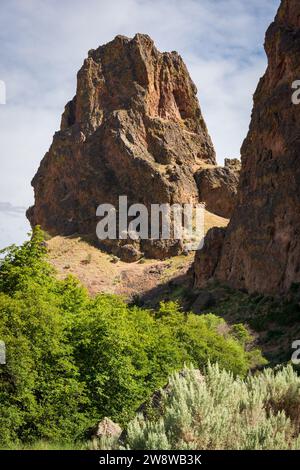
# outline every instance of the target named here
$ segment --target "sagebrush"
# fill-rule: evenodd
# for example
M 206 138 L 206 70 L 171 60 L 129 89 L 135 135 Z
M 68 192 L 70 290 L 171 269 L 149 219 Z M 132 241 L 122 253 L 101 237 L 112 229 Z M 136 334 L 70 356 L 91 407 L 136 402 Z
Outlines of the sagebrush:
M 300 449 L 300 378 L 290 365 L 276 371 L 268 369 L 243 379 L 238 377 L 214 364 L 207 367 L 204 375 L 192 368 L 185 368 L 183 372 L 173 374 L 166 389 L 162 393 L 161 410 L 154 409 L 150 419 L 140 413 L 128 426 L 126 442 L 127 449 L 173 449 L 232 450 L 253 450 Z

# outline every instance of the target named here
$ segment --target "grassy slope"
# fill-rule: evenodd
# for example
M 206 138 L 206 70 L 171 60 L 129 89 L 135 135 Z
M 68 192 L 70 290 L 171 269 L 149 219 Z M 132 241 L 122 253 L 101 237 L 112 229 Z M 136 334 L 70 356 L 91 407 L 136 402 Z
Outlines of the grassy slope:
M 175 257 L 165 261 L 145 260 L 135 263 L 127 264 L 101 251 L 79 237 L 55 237 L 48 242 L 49 256 L 51 262 L 58 271 L 58 276 L 63 278 L 72 273 L 94 294 L 100 291 L 122 295 L 126 298 L 150 307 L 158 304 L 160 300 L 177 300 L 186 310 L 190 309 L 200 292 L 191 290 L 190 284 L 191 280 L 187 274 L 193 260 L 193 252 L 188 256 Z M 294 340 L 300 339 L 300 300 L 283 301 L 256 295 L 250 295 L 214 284 L 205 289 L 212 294 L 212 303 L 203 309 L 203 313 L 211 312 L 223 317 L 230 324 L 241 322 L 247 324 L 256 337 L 257 343 L 272 365 L 288 361 L 293 351 L 291 345 Z M 229 221 L 206 211 L 205 216 L 205 231 L 214 226 L 226 226 Z
M 151 260 L 142 260 L 138 262 L 128 264 L 119 260 L 115 257 L 102 252 L 96 247 L 79 237 L 63 237 L 57 236 L 47 242 L 50 261 L 56 269 L 60 278 L 64 278 L 71 273 L 75 275 L 88 289 L 91 294 L 95 294 L 99 292 L 112 293 L 122 295 L 128 298 L 148 292 L 152 291 L 155 296 L 155 289 L 159 286 L 164 285 L 174 278 L 182 276 L 186 273 L 193 261 L 194 254 L 192 253 L 188 256 L 183 256 L 175 257 L 165 261 Z M 227 226 L 228 220 L 205 211 L 205 234 L 209 228 L 215 226 Z

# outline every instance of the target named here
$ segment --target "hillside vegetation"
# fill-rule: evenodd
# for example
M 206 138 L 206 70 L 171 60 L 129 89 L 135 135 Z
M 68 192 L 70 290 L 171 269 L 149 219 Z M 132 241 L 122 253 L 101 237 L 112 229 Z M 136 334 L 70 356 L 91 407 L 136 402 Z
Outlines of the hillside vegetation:
M 0 399 L 1 425 L 0 446 L 5 447 L 19 446 L 41 440 L 52 442 L 73 442 L 85 439 L 87 429 L 106 415 L 125 426 L 133 417 L 138 407 L 167 382 L 169 374 L 182 369 L 185 364 L 193 363 L 198 368 L 203 369 L 209 360 L 232 372 L 236 376 L 245 376 L 250 369 L 264 362 L 259 352 L 248 347 L 252 339 L 243 326 L 239 325 L 228 328 L 223 320 L 211 314 L 200 316 L 182 312 L 176 303 L 162 303 L 157 311 L 128 306 L 118 297 L 105 294 L 91 297 L 72 275 L 59 281 L 47 260 L 46 247 L 41 230 L 36 229 L 31 240 L 20 247 L 13 246 L 7 249 L 0 265 L 0 338 L 5 342 L 7 351 L 7 364 L 0 366 Z

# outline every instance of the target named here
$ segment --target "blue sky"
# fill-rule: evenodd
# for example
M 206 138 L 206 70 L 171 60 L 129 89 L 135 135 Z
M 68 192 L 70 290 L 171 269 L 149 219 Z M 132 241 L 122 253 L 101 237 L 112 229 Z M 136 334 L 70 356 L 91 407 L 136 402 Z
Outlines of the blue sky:
M 83 0 L 0 0 L 0 38 L 1 44 L 0 77 L 7 85 L 7 104 L 0 107 L 0 248 L 10 243 L 23 241 L 29 228 L 20 207 L 26 207 L 32 204 L 33 198 L 30 182 L 38 167 L 40 161 L 50 145 L 54 131 L 59 128 L 60 119 L 65 103 L 75 95 L 76 74 L 89 50 L 109 41 L 118 34 L 133 36 L 136 32 L 147 33 L 153 38 L 158 49 L 162 51 L 177 50 L 182 56 L 197 87 L 201 107 L 217 152 L 218 161 L 222 164 L 224 157 L 239 157 L 239 149 L 248 129 L 252 104 L 252 96 L 258 81 L 267 66 L 263 46 L 265 30 L 273 18 L 279 5 L 279 0 Z

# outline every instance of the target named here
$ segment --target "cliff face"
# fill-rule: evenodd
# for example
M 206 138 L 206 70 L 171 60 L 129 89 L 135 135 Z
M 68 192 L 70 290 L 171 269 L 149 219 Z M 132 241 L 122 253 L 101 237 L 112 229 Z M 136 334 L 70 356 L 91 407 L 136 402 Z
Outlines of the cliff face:
M 237 190 L 239 182 L 239 177 L 241 166 L 240 161 L 236 159 L 225 159 L 225 163 L 224 167 L 219 167 L 213 166 L 210 168 L 201 169 L 195 174 L 195 178 L 199 192 L 199 197 L 201 201 L 205 201 L 207 210 L 215 214 L 225 218 L 231 218 L 237 199 Z
M 237 288 L 244 288 L 251 292 L 255 291 L 270 294 L 286 293 L 293 283 L 300 283 L 300 106 L 292 104 L 292 83 L 300 77 L 300 0 L 283 0 L 275 20 L 269 28 L 266 35 L 265 48 L 268 58 L 268 65 L 266 73 L 260 81 L 254 97 L 254 106 L 248 135 L 242 147 L 242 166 L 238 196 L 238 201 L 224 239 L 220 237 L 215 241 L 221 254 L 218 262 L 210 272 L 203 273 L 199 268 L 204 254 L 198 253 L 196 259 L 196 284 L 202 285 L 205 280 L 212 276 Z M 210 232 L 209 240 L 210 246 L 215 234 Z
M 159 53 L 149 36 L 138 34 L 132 40 L 119 35 L 110 43 L 90 51 L 78 75 L 76 97 L 66 105 L 62 118 L 60 131 L 54 135 L 53 142 L 32 182 L 35 194 L 35 204 L 28 212 L 28 217 L 32 225 L 39 224 L 51 234 L 69 235 L 75 233 L 85 234 L 96 233 L 96 207 L 103 203 L 118 204 L 118 195 L 128 195 L 128 203 L 180 203 L 198 200 L 198 192 L 193 174 L 203 164 L 215 164 L 215 152 L 199 107 L 195 87 L 181 58 L 176 52 Z

